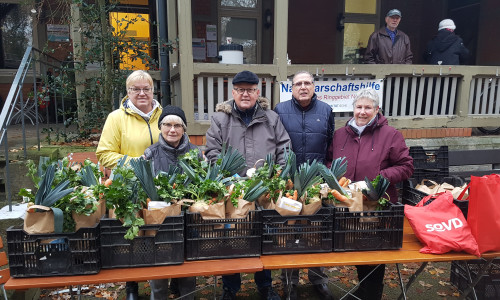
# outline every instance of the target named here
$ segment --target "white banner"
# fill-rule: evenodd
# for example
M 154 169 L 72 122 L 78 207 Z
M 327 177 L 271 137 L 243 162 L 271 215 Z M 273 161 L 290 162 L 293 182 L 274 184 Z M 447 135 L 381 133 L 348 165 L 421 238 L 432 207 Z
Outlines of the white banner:
M 322 101 L 330 105 L 334 112 L 353 112 L 353 107 L 352 103 L 356 94 L 360 89 L 367 88 L 372 88 L 376 90 L 379 96 L 380 102 L 380 106 L 382 106 L 383 88 L 383 79 L 376 79 L 372 80 L 357 80 L 335 81 L 315 81 L 315 91 L 318 100 Z M 292 81 L 287 81 L 285 82 L 281 82 L 280 89 L 280 103 L 292 99 Z

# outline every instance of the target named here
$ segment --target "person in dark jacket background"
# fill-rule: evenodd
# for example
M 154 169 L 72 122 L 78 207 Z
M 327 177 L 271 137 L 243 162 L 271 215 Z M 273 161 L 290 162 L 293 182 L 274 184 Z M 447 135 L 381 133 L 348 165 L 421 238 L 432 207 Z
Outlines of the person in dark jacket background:
M 464 46 L 463 41 L 459 36 L 454 33 L 456 27 L 452 19 L 444 19 L 439 24 L 437 35 L 428 43 L 424 56 L 425 61 L 430 64 L 453 65 L 458 65 L 465 64 L 469 56 L 469 50 Z
M 316 160 L 326 165 L 326 156 L 328 147 L 332 140 L 335 125 L 334 120 L 334 115 L 331 107 L 327 104 L 318 100 L 314 91 L 315 89 L 313 76 L 308 71 L 300 71 L 295 74 L 292 80 L 292 99 L 278 104 L 275 109 L 291 139 L 293 152 L 296 154 L 296 163 L 298 168 L 303 162 Z M 328 278 L 323 272 L 323 268 L 317 267 L 307 269 L 309 279 L 323 299 L 333 299 L 333 296 L 328 287 Z M 291 289 L 289 292 L 289 299 L 293 300 L 297 298 L 297 287 L 299 279 L 299 269 L 283 270 L 283 276 L 284 280 L 291 280 Z
M 387 191 L 391 202 L 398 202 L 398 197 L 395 184 L 408 179 L 414 173 L 413 160 L 406 145 L 403 135 L 396 129 L 388 125 L 388 121 L 379 111 L 379 96 L 373 88 L 359 90 L 353 103 L 354 117 L 347 122 L 346 126 L 339 129 L 334 133 L 333 141 L 329 148 L 328 159 L 336 159 L 340 157 L 347 157 L 347 169 L 345 176 L 353 181 L 363 181 L 367 176 L 370 181 L 380 174 L 390 181 L 390 185 Z M 373 270 L 375 270 L 368 278 L 361 282 L 359 287 L 354 294 L 361 299 L 381 299 L 383 291 L 383 282 L 385 270 L 385 265 L 371 266 L 357 266 L 359 282 Z
M 158 121 L 158 126 L 161 132 L 159 135 L 158 142 L 147 148 L 144 153 L 144 158 L 153 162 L 155 174 L 161 171 L 167 172 L 170 166 L 178 166 L 178 157 L 194 149 L 198 150 L 200 160 L 202 160 L 203 156 L 199 148 L 195 145 L 190 143 L 188 135 L 186 133 L 186 119 L 184 111 L 178 107 L 169 105 L 164 107 L 161 115 Z M 184 299 L 194 299 L 194 292 L 196 288 L 196 277 L 187 277 L 183 278 L 172 278 L 171 283 L 172 290 L 179 294 Z M 169 290 L 168 279 L 161 279 L 157 280 L 150 280 L 151 292 L 150 300 L 163 300 L 168 299 Z
M 370 35 L 364 58 L 366 64 L 412 64 L 413 55 L 411 50 L 410 39 L 405 33 L 398 29 L 397 29 L 402 18 L 401 12 L 397 9 L 391 9 L 386 15 L 385 20 L 386 26 L 381 28 Z

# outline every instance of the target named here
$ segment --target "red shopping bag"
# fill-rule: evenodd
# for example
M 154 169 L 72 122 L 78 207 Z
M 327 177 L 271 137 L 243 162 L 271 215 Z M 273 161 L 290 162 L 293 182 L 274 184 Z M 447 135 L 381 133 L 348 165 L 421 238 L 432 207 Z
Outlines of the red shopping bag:
M 440 254 L 455 251 L 459 252 L 463 251 L 478 256 L 480 255 L 477 243 L 472 234 L 469 226 L 461 211 L 453 202 L 453 195 L 448 191 L 441 193 L 435 194 L 424 197 L 416 206 L 405 205 L 404 211 L 414 232 L 424 247 L 420 249 L 420 253 L 427 253 Z
M 478 243 L 480 253 L 491 251 L 500 251 L 500 175 L 496 174 L 492 174 L 480 177 L 471 176 L 469 195 L 469 202 L 468 215 L 467 219 L 473 235 Z

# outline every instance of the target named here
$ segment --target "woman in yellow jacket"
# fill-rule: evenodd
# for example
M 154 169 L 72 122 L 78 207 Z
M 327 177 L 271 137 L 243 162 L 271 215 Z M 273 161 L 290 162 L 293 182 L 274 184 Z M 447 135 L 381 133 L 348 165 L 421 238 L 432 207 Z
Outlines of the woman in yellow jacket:
M 110 113 L 106 120 L 96 152 L 99 163 L 106 168 L 112 168 L 116 166 L 118 160 L 127 154 L 129 158 L 139 157 L 144 153 L 145 149 L 154 144 L 158 141 L 160 130 L 158 126 L 158 120 L 162 112 L 161 106 L 157 100 L 153 99 L 153 81 L 150 75 L 146 71 L 138 70 L 130 74 L 126 80 L 127 96 L 122 100 L 120 108 Z M 127 282 L 126 286 L 127 300 L 138 300 L 138 284 L 135 282 Z
M 113 168 L 119 159 L 126 155 L 131 158 L 135 157 L 139 157 L 144 153 L 145 149 L 157 142 L 160 132 L 158 125 L 158 120 L 162 112 L 161 106 L 157 100 L 153 99 L 153 81 L 150 75 L 146 71 L 138 70 L 129 75 L 126 81 L 127 95 L 121 102 L 120 108 L 110 113 L 106 120 L 97 149 L 96 154 L 100 164 L 107 168 Z

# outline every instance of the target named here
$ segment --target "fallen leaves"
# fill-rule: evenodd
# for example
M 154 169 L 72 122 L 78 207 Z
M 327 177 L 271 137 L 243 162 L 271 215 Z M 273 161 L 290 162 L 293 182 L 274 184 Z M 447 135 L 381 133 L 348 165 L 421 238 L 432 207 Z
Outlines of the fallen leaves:
M 452 284 L 450 282 L 446 282 L 441 280 L 438 282 L 441 286 L 448 286 Z
M 425 283 L 425 282 L 421 280 L 420 279 L 419 284 L 424 287 L 429 288 L 433 286 L 432 284 Z

